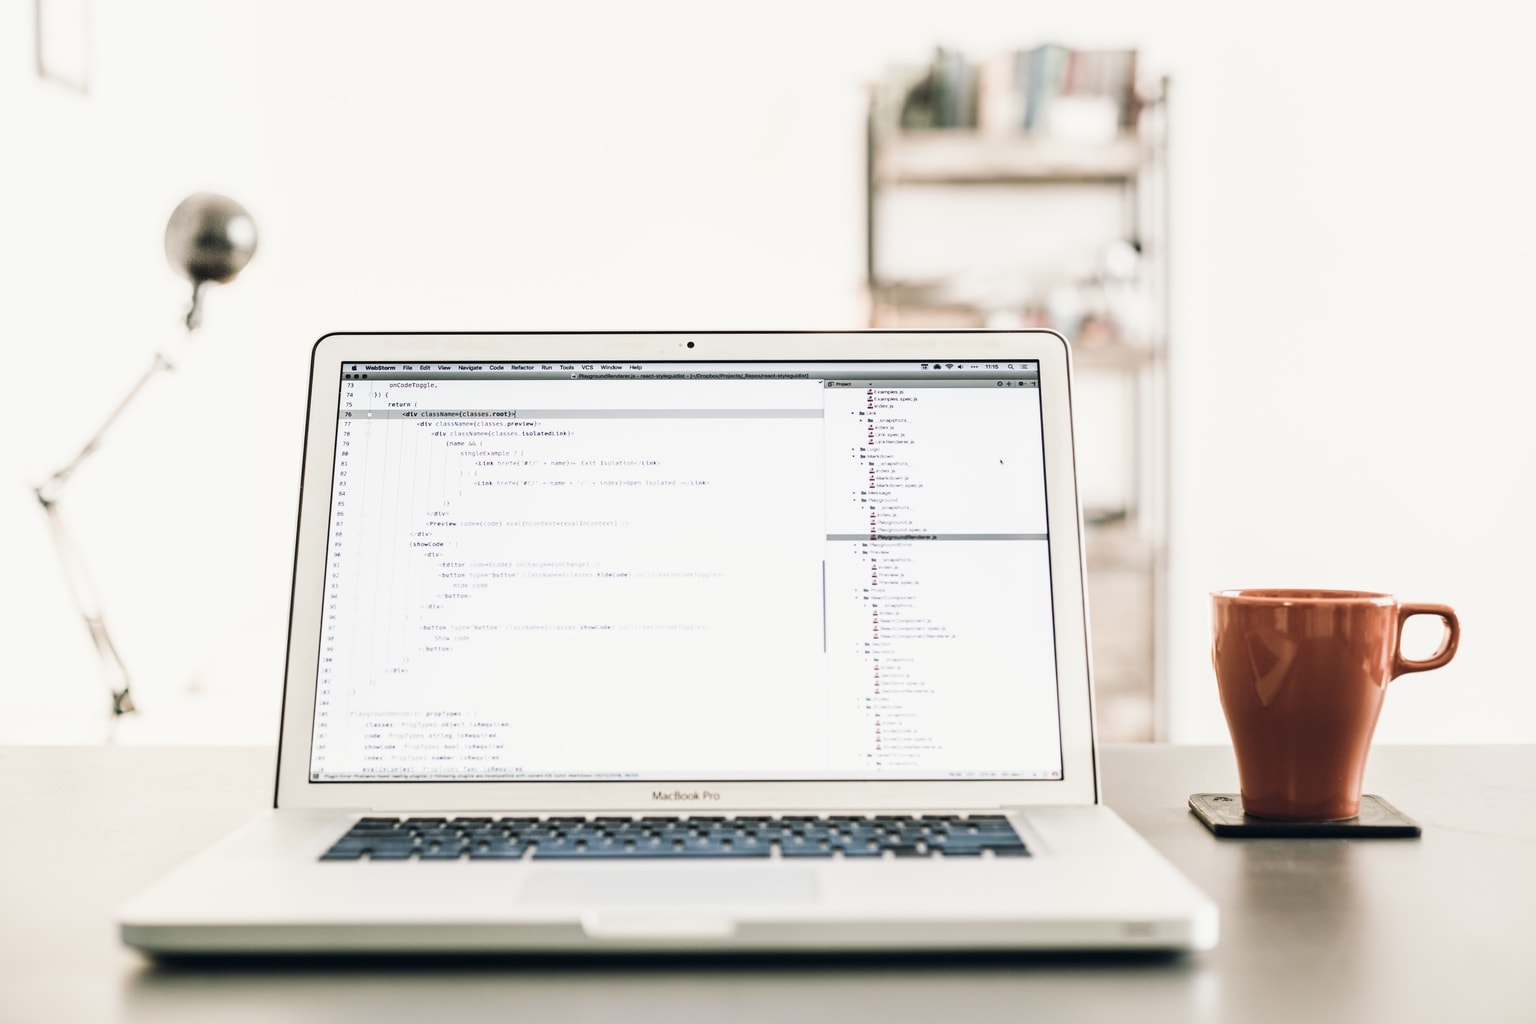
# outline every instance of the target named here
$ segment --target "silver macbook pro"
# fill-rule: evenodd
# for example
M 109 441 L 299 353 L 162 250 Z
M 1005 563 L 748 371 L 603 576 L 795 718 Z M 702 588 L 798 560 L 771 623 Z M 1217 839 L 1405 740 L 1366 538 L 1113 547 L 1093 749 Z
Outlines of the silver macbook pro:
M 1081 529 L 1075 484 L 1068 345 L 1045 331 L 875 331 L 834 333 L 333 334 L 314 348 L 274 806 L 122 908 L 123 940 L 150 953 L 808 951 L 1209 948 L 1217 939 L 1216 907 L 1100 802 L 1091 703 Z

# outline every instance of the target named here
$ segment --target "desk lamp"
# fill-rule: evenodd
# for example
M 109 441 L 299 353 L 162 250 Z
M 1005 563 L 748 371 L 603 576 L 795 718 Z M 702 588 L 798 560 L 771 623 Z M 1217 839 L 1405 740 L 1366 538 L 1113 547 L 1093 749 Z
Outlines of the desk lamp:
M 163 351 L 156 351 L 148 369 L 126 393 L 77 454 L 33 491 L 46 514 L 69 595 L 87 628 L 100 659 L 110 695 L 113 717 L 135 711 L 127 668 L 113 642 L 104 619 L 101 599 L 82 553 L 60 512 L 59 499 L 75 472 L 98 447 L 110 429 L 153 377 L 176 366 Z M 183 200 L 170 215 L 165 234 L 165 251 L 170 264 L 190 280 L 194 291 L 184 322 L 189 337 L 201 325 L 203 289 L 209 284 L 232 281 L 251 259 L 257 242 L 254 220 L 238 202 L 214 193 L 197 193 Z

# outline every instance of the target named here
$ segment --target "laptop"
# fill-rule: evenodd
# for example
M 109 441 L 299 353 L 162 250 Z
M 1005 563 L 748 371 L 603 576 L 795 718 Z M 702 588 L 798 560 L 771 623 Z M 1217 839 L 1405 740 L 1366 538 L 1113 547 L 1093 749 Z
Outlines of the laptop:
M 858 331 L 852 332 L 331 334 L 313 348 L 274 807 L 149 888 L 120 910 L 122 940 L 148 954 L 826 952 L 1211 948 L 1217 937 L 1216 906 L 1099 800 L 1067 342 L 1047 331 Z

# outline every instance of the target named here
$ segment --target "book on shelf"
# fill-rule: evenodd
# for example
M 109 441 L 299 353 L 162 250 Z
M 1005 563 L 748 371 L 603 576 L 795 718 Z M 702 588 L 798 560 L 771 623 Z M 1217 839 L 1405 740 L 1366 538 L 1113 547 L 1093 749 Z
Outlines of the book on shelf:
M 976 123 L 977 74 L 974 65 L 963 53 L 941 47 L 937 49 L 929 65 L 920 72 L 921 78 L 898 89 L 901 96 L 898 123 L 902 131 L 974 127 Z

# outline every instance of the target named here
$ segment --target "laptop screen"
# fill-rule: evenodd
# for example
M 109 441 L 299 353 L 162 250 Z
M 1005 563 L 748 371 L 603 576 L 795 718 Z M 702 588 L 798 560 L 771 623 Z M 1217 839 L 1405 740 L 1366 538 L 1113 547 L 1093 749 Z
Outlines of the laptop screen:
M 1059 779 L 1063 770 L 1037 361 L 928 363 L 904 361 L 342 363 L 309 776 L 312 782 L 405 781 L 977 780 Z

